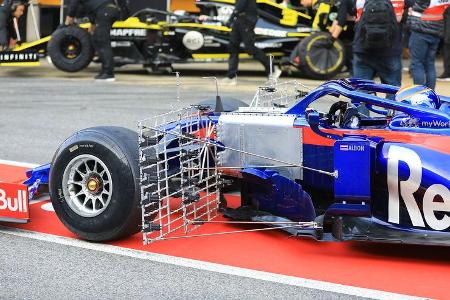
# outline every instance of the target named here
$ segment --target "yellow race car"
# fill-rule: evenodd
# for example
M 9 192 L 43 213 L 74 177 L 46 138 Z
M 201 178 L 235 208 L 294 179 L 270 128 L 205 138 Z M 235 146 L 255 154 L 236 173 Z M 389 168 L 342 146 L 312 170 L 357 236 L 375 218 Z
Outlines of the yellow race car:
M 124 21 L 115 22 L 111 31 L 112 45 L 117 67 L 128 64 L 141 64 L 148 69 L 156 70 L 162 67 L 166 68 L 175 63 L 215 62 L 228 60 L 228 48 L 230 28 L 225 26 L 234 8 L 234 0 L 197 0 L 197 5 L 200 10 L 200 14 L 173 13 L 151 9 L 143 9 Z M 257 0 L 259 17 L 255 30 L 256 36 L 256 45 L 269 55 L 273 55 L 276 63 L 300 72 L 304 76 L 317 79 L 329 79 L 341 72 L 345 59 L 344 45 L 338 40 L 330 44 L 329 35 L 325 30 L 331 23 L 330 17 L 333 7 L 327 2 L 321 3 L 313 17 L 306 11 L 300 11 L 285 7 L 269 0 Z M 68 72 L 76 72 L 85 68 L 92 62 L 95 55 L 90 36 L 86 29 L 90 24 L 82 24 L 75 26 L 58 28 L 51 36 L 21 48 L 41 52 L 44 48 L 57 69 Z M 245 59 L 250 57 L 243 51 L 240 56 Z M 164 22 L 159 21 L 162 14 L 166 18 Z M 199 19 L 199 15 L 208 16 L 205 18 Z

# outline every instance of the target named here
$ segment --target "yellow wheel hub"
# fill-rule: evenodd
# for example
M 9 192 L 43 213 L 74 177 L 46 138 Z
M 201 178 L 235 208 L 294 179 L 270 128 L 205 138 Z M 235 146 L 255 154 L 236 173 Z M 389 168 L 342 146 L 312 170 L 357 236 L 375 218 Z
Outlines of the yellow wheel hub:
M 96 179 L 90 179 L 87 183 L 87 187 L 90 192 L 94 193 L 98 192 L 100 185 L 98 180 Z

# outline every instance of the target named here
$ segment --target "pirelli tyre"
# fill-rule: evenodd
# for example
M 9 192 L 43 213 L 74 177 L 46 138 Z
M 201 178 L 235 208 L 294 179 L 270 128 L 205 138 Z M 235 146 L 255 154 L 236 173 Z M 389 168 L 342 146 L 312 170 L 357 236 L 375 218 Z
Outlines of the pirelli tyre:
M 335 39 L 334 43 L 330 43 L 330 36 L 328 33 L 318 32 L 302 40 L 296 50 L 298 57 L 298 66 L 304 75 L 310 78 L 324 80 L 332 78 L 342 71 L 342 69 L 345 62 L 345 53 L 344 46 L 341 41 Z
M 95 127 L 79 131 L 64 141 L 55 154 L 51 166 L 49 182 L 49 189 L 52 203 L 57 216 L 67 228 L 82 239 L 98 242 L 123 238 L 138 232 L 141 221 L 139 170 L 138 136 L 136 132 L 120 127 Z
M 66 27 L 62 27 L 56 30 L 52 35 L 47 47 L 47 52 L 54 66 L 60 70 L 67 72 L 77 72 L 82 70 L 88 66 L 93 59 L 95 52 L 92 43 L 90 34 L 84 29 L 77 26 L 70 26 Z

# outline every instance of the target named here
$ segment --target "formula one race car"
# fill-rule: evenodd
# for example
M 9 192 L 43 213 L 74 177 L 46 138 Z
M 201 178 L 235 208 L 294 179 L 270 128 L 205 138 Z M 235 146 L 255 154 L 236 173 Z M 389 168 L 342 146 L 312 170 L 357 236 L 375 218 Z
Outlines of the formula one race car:
M 163 67 L 167 68 L 176 63 L 213 61 L 212 62 L 224 61 L 228 59 L 229 28 L 225 26 L 233 11 L 234 0 L 203 0 L 196 3 L 201 13 L 195 15 L 170 13 L 151 9 L 141 10 L 129 19 L 115 23 L 111 32 L 113 50 L 117 66 L 128 64 L 140 64 L 149 69 L 156 70 Z M 255 29 L 256 37 L 256 46 L 275 57 L 277 63 L 285 62 L 309 77 L 320 79 L 330 79 L 341 71 L 345 60 L 344 46 L 340 40 L 330 43 L 329 34 L 325 33 L 326 29 L 331 23 L 329 16 L 331 9 L 331 4 L 322 3 L 314 17 L 280 5 L 268 0 L 258 0 L 259 18 Z M 83 24 L 79 27 L 60 28 L 54 32 L 48 45 L 48 54 L 57 68 L 67 72 L 76 72 L 85 68 L 93 60 L 94 54 L 90 36 L 85 29 L 89 24 Z M 168 17 L 166 22 L 160 22 L 157 17 L 162 14 Z M 242 53 L 241 58 L 248 58 L 248 54 Z M 204 17 L 200 22 L 199 15 Z
M 430 89 L 420 86 L 402 89 L 365 80 L 350 79 L 326 82 L 308 94 L 303 92 L 300 85 L 287 83 L 260 88 L 250 107 L 239 107 L 231 112 L 224 112 L 220 96 L 212 107 L 199 105 L 177 110 L 141 121 L 138 133 L 118 127 L 98 127 L 81 130 L 66 140 L 55 153 L 52 163 L 29 172 L 28 186 L 32 195 L 39 185 L 49 183 L 51 200 L 58 217 L 74 233 L 85 240 L 102 241 L 121 238 L 142 230 L 145 243 L 172 237 L 180 232 L 189 234 L 190 230 L 202 224 L 211 222 L 230 222 L 261 225 L 282 229 L 296 236 L 305 236 L 324 241 L 360 240 L 407 243 L 450 245 L 450 154 L 448 148 L 450 140 L 450 98 L 438 96 Z M 241 200 L 237 205 L 228 205 L 221 192 L 232 183 L 240 186 Z M 324 113 L 314 109 L 320 99 L 333 99 L 334 103 Z M 378 115 L 373 117 L 360 113 L 364 106 Z M 376 93 L 392 94 L 395 99 L 391 100 L 379 97 Z

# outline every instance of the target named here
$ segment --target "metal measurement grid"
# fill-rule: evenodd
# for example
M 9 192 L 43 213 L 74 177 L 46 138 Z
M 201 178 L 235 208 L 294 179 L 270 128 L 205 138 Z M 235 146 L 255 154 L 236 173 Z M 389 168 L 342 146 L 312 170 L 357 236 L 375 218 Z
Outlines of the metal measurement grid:
M 154 241 L 174 237 L 181 234 L 187 234 L 199 226 L 197 220 L 210 221 L 218 215 L 220 197 L 217 152 L 217 147 L 215 143 L 208 142 L 215 134 L 215 124 L 206 116 L 205 111 L 201 111 L 195 107 L 191 107 L 174 111 L 139 122 L 140 181 L 141 187 L 142 225 L 144 244 L 148 244 Z
M 298 101 L 305 94 L 299 89 L 304 86 L 300 84 L 296 81 L 289 81 L 287 82 L 274 84 L 269 86 L 259 87 L 249 107 L 289 107 Z

